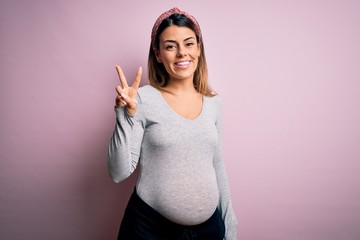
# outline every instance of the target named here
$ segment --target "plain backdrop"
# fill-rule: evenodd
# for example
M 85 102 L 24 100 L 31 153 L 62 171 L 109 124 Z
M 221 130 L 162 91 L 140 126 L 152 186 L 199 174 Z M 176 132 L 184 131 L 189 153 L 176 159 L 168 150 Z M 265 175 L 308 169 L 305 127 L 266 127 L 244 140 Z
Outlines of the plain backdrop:
M 108 176 L 105 162 L 108 143 L 115 124 L 114 106 L 115 90 L 118 80 L 114 65 L 120 63 L 129 81 L 133 80 L 137 67 L 144 66 L 143 84 L 147 84 L 146 67 L 152 25 L 161 13 L 175 6 L 194 15 L 202 28 L 211 84 L 223 100 L 225 162 L 230 183 L 233 203 L 239 223 L 238 240 L 360 240 L 360 27 L 360 2 L 353 0 L 272 0 L 215 1 L 197 0 L 154 0 L 150 1 L 96 0 L 21 1 L 0 0 L 0 236 L 4 240 L 64 240 L 115 240 L 125 206 L 136 181 L 136 174 L 122 183 L 114 184 Z

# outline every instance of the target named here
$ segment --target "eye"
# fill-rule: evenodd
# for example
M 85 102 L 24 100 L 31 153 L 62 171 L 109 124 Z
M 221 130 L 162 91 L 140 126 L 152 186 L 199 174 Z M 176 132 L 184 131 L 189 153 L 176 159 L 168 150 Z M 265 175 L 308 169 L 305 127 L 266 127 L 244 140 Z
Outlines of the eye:
M 191 42 L 187 42 L 189 43 L 186 43 L 186 46 L 190 47 L 194 45 L 196 43 Z
M 176 46 L 172 45 L 169 45 L 165 46 L 165 49 L 168 50 L 172 50 L 176 49 Z

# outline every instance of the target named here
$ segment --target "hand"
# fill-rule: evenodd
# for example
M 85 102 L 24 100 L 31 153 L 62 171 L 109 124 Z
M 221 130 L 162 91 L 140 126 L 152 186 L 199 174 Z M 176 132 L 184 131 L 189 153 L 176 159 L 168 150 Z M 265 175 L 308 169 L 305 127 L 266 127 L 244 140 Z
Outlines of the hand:
M 136 75 L 135 79 L 131 87 L 128 84 L 121 68 L 119 65 L 115 65 L 122 87 L 117 85 L 116 90 L 118 94 L 116 98 L 116 107 L 122 107 L 126 106 L 126 109 L 129 115 L 134 116 L 136 112 L 137 108 L 137 104 L 135 100 L 137 96 L 137 91 L 139 87 L 141 80 L 142 73 L 142 69 L 140 66 L 139 68 Z

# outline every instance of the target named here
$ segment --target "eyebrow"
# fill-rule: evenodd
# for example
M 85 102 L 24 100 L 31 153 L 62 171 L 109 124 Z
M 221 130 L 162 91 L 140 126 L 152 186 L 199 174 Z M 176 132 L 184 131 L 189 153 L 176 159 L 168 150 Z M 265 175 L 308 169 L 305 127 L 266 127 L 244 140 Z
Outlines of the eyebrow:
M 193 36 L 189 37 L 183 40 L 184 42 L 190 40 L 191 39 L 195 39 L 195 37 L 191 37 Z M 164 43 L 168 42 L 172 43 L 176 43 L 176 41 L 174 40 L 165 40 Z

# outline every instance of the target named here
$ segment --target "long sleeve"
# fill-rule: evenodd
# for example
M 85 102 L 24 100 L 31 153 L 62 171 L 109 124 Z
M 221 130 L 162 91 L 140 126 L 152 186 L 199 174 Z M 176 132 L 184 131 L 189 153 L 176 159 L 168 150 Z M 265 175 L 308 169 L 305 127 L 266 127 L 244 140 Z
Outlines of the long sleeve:
M 116 118 L 116 122 L 115 129 L 112 136 L 110 140 L 108 151 L 107 160 L 107 166 L 109 174 L 113 181 L 117 183 L 124 180 L 132 174 L 136 168 L 139 160 L 142 140 L 144 132 L 144 126 L 141 117 L 141 102 L 138 98 L 138 107 L 136 115 L 132 117 L 128 115 L 125 108 L 115 108 Z
M 135 117 L 130 117 L 123 108 L 116 109 L 116 124 L 114 133 L 109 144 L 108 165 L 109 173 L 115 182 L 121 181 L 131 175 L 137 165 L 141 165 L 136 188 L 138 195 L 149 205 L 162 215 L 171 221 L 185 225 L 199 224 L 207 220 L 217 206 L 220 210 L 226 227 L 226 240 L 235 240 L 237 223 L 236 218 L 231 205 L 230 192 L 221 150 L 221 115 L 220 98 L 216 96 L 212 97 L 204 96 L 202 111 L 196 119 L 190 120 L 185 118 L 178 114 L 167 104 L 160 91 L 151 86 L 145 86 L 138 89 L 138 107 Z
M 225 224 L 226 229 L 225 238 L 227 240 L 236 240 L 237 238 L 236 233 L 237 235 L 237 221 L 236 216 L 233 210 L 231 200 L 230 190 L 224 163 L 222 149 L 222 124 L 221 109 L 221 105 L 219 105 L 219 109 L 218 114 L 216 125 L 219 137 L 219 141 L 217 147 L 214 157 L 214 166 L 216 173 L 219 192 L 219 204 L 218 206 Z

